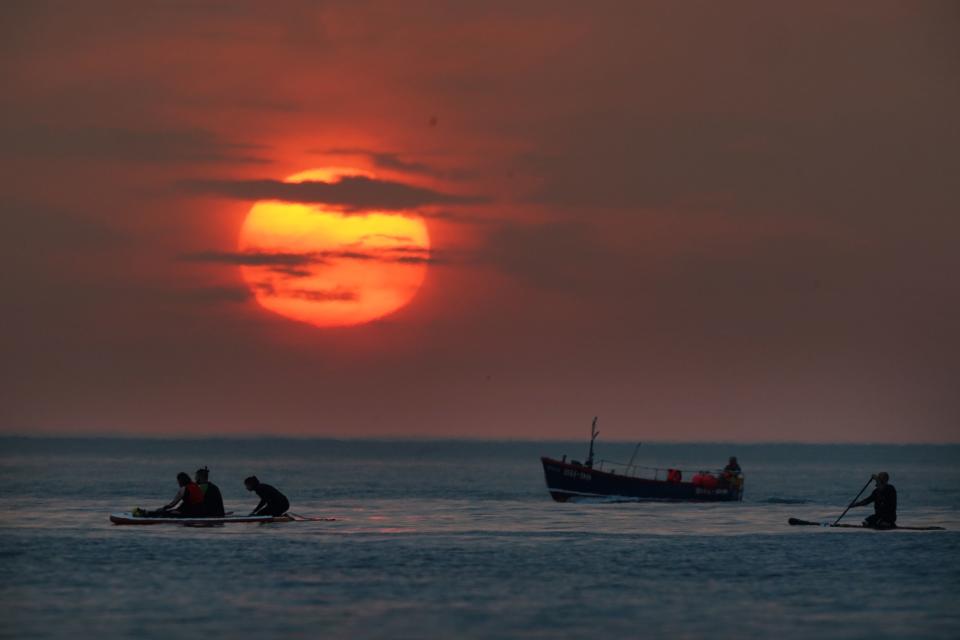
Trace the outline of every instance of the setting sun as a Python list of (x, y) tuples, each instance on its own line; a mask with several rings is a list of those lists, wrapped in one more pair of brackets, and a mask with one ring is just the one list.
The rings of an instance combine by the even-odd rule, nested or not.
[[(250, 209), (241, 231), (238, 249), (251, 259), (241, 270), (245, 279), (262, 307), (291, 319), (323, 327), (355, 325), (381, 318), (407, 305), (416, 294), (424, 279), (430, 246), (426, 225), (418, 215), (382, 212), (344, 212), (326, 207), (276, 201), (259, 201)], [(370, 175), (362, 171), (346, 169), (314, 169), (287, 177), (286, 182), (322, 181), (331, 183), (344, 176)]]

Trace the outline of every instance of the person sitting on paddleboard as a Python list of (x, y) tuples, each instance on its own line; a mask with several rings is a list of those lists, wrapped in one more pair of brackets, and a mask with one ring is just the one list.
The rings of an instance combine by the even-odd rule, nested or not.
[(274, 487), (260, 482), (256, 476), (250, 476), (243, 481), (247, 490), (255, 492), (260, 498), (260, 502), (255, 509), (251, 512), (250, 516), (264, 515), (268, 515), (276, 517), (284, 515), (289, 509), (289, 502), (287, 498)]
[(225, 512), (223, 502), (222, 495), (217, 485), (209, 481), (209, 469), (205, 467), (196, 471), (195, 476), (195, 481), (203, 493), (203, 507), (204, 515), (208, 517), (224, 517)]
[(160, 509), (156, 514), (159, 515), (181, 515), (193, 517), (198, 517), (203, 515), (203, 493), (199, 486), (190, 479), (189, 475), (184, 472), (177, 473), (177, 481), (180, 487), (179, 491), (171, 502)]
[(877, 488), (866, 498), (853, 504), (854, 507), (861, 506), (874, 503), (875, 513), (864, 520), (863, 526), (878, 529), (888, 529), (896, 527), (897, 492), (894, 486), (889, 483), (889, 473), (881, 472), (873, 476)]

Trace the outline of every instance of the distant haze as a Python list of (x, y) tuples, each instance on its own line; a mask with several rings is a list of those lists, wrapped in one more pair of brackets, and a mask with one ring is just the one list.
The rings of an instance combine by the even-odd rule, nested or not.
[[(960, 5), (954, 2), (787, 3), (639, 2), (590, 3), (534, 1), (519, 3), (352, 2), (348, 3), (5, 3), (0, 9), (0, 238), (4, 261), (0, 339), (0, 431), (7, 433), (178, 435), (280, 434), (349, 437), (585, 438), (596, 414), (603, 439), (701, 441), (960, 442)], [(264, 198), (328, 205), (353, 216), (380, 210), (423, 217), (431, 236), (426, 281), (408, 306), (374, 323), (323, 330), (273, 314), (258, 305), (239, 268), (254, 261), (295, 278), (302, 256), (238, 254), (238, 234), (253, 201)], [(283, 185), (286, 175), (326, 166), (356, 168), (365, 174), (337, 185)]]

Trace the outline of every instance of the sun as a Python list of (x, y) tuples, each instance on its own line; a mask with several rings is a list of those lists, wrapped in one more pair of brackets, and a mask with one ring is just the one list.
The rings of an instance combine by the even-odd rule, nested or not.
[[(322, 327), (358, 325), (389, 315), (409, 304), (425, 280), (430, 248), (429, 236), (423, 218), (413, 213), (378, 212), (347, 213), (326, 207), (270, 200), (256, 202), (250, 210), (240, 232), (239, 249), (244, 259), (242, 275), (263, 308), (291, 319)], [(332, 182), (344, 176), (372, 176), (369, 172), (342, 168), (309, 169), (286, 178), (286, 182), (320, 181)]]

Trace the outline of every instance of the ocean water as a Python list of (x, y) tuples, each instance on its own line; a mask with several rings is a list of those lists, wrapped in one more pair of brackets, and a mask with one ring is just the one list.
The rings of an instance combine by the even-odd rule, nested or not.
[[(429, 441), (38, 439), (0, 437), (0, 636), (14, 638), (104, 637), (413, 638), (960, 638), (960, 446), (644, 444), (637, 463), (695, 469), (721, 467), (728, 455), (738, 455), (747, 480), (744, 502), (717, 504), (625, 503), (554, 503), (546, 492), (539, 455), (585, 457), (585, 443)], [(210, 528), (113, 526), (108, 513), (163, 505), (176, 493), (175, 474), (208, 464), (229, 508), (245, 514), (257, 501), (242, 488), (242, 478), (252, 473), (289, 495), (295, 513), (337, 518), (335, 522), (239, 524)], [(900, 495), (899, 524), (945, 525), (947, 532), (883, 532), (787, 526), (789, 516), (818, 521), (835, 518), (875, 470), (887, 470)], [(627, 461), (634, 446), (600, 441), (597, 457)], [(871, 510), (853, 509), (843, 521), (856, 523)]]

